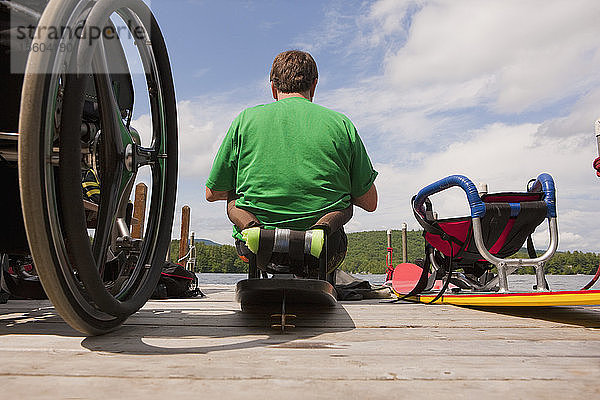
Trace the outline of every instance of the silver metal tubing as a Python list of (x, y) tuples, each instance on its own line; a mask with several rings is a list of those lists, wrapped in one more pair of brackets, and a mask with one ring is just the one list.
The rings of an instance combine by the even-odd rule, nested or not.
[(538, 291), (549, 291), (549, 288), (546, 281), (544, 273), (544, 263), (540, 263), (535, 267), (536, 277), (536, 284), (537, 282), (536, 289)]
[[(472, 290), (482, 290), (484, 286), (478, 282), (469, 277), (463, 273), (457, 272), (453, 272), (451, 278), (457, 283), (462, 283), (464, 287), (462, 288), (464, 289), (468, 288)], [(427, 285), (424, 290), (427, 291), (432, 289), (436, 281), (437, 273), (441, 268), (437, 262), (434, 256), (434, 252), (430, 252), (429, 256), (433, 271), (433, 273), (429, 276)]]
[(477, 248), (481, 255), (489, 262), (497, 266), (499, 263), (503, 262), (510, 266), (531, 266), (535, 267), (539, 262), (545, 262), (553, 256), (558, 246), (558, 230), (556, 218), (549, 218), (549, 225), (550, 243), (548, 248), (544, 254), (539, 257), (531, 259), (504, 259), (496, 257), (490, 253), (485, 246), (482, 235), (481, 223), (480, 218), (472, 218), (473, 222), (473, 234)]
[[(485, 246), (482, 235), (481, 220), (477, 217), (472, 219), (473, 225), (473, 234), (476, 246), (480, 254), (489, 262), (496, 266), (499, 272), (499, 276), (491, 280), (485, 287), (490, 288), (499, 283), (501, 291), (508, 290), (508, 284), (504, 282), (504, 275), (508, 276), (517, 269), (523, 266), (531, 266), (536, 268), (536, 275), (541, 275), (538, 279), (538, 290), (544, 290), (545, 284), (540, 284), (539, 279), (543, 277), (543, 264), (555, 254), (558, 246), (558, 227), (556, 217), (548, 218), (550, 241), (548, 248), (544, 254), (539, 257), (531, 259), (507, 259), (499, 258), (491, 254)], [(543, 278), (541, 283), (546, 281)]]
[(499, 288), (499, 292), (507, 292), (508, 290), (508, 275), (513, 272), (514, 272), (514, 270), (509, 273), (507, 270), (507, 266), (505, 262), (500, 262), (500, 263), (496, 265), (498, 271), (497, 280)]
[(19, 136), (19, 134), (18, 133), (6, 132), (0, 132), (0, 139), (15, 141), (17, 141)]
[(481, 290), (482, 286), (480, 283), (471, 278), (465, 274), (461, 272), (453, 272), (451, 279), (451, 283), (455, 283), (454, 284), (464, 289), (476, 290), (475, 291)]
[[(497, 286), (501, 289), (498, 291), (503, 291), (500, 282), (503, 273), (506, 277), (511, 274), (519, 268), (519, 266), (508, 266), (504, 265), (501, 267), (498, 264), (497, 266), (499, 273), (487, 283), (483, 286), (483, 290), (493, 290)], [(508, 284), (506, 279), (506, 283), (504, 291), (508, 291)], [(503, 272), (500, 272), (501, 268)]]
[(115, 222), (118, 230), (121, 237), (130, 237), (130, 233), (127, 225), (124, 219), (125, 218), (116, 218)]

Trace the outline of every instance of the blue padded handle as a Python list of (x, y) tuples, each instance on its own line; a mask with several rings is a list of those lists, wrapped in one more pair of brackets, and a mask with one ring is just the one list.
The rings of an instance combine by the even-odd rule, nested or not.
[(529, 192), (544, 192), (544, 200), (547, 206), (547, 218), (553, 218), (557, 216), (556, 208), (555, 185), (553, 179), (550, 175), (546, 173), (541, 173), (537, 178), (535, 182), (528, 189)]
[(485, 205), (478, 194), (476, 186), (466, 177), (461, 175), (452, 175), (431, 184), (419, 191), (414, 200), (414, 209), (420, 211), (425, 201), (429, 196), (452, 187), (457, 186), (463, 189), (467, 197), (471, 211), (471, 218), (482, 217), (485, 215)]

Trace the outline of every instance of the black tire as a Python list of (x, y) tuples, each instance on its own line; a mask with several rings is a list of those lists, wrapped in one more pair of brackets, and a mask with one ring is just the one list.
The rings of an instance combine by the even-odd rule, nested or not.
[[(85, 85), (82, 76), (61, 70), (62, 65), (73, 64), (77, 53), (45, 52), (30, 53), (24, 81), (19, 124), (19, 171), (22, 206), (29, 244), (39, 277), (48, 296), (63, 319), (74, 328), (87, 335), (102, 334), (116, 329), (148, 300), (157, 284), (169, 245), (175, 202), (177, 178), (177, 122), (175, 97), (169, 60), (165, 44), (156, 21), (143, 2), (136, 0), (124, 0), (119, 13), (144, 14), (148, 23), (139, 18), (152, 44), (139, 50), (153, 62), (154, 69), (146, 76), (154, 94), (150, 99), (153, 127), (151, 147), (143, 148), (109, 127), (124, 125), (107, 106), (115, 103), (112, 88), (103, 87), (103, 76), (95, 66), (94, 77), (97, 89), (103, 139), (101, 193), (94, 244), (89, 240), (81, 187), (81, 127)], [(114, 251), (115, 221), (122, 211), (138, 169), (148, 165), (151, 170), (151, 195), (144, 238), (138, 250), (125, 252), (127, 271), (119, 270), (119, 280), (105, 277), (107, 251)], [(51, 0), (42, 16), (38, 26), (51, 27), (69, 26), (88, 17), (97, 3), (88, 0)], [(58, 124), (53, 124), (60, 81), (63, 102)], [(47, 29), (33, 42), (58, 44), (47, 36)], [(58, 166), (51, 158), (56, 151), (58, 138)], [(119, 150), (110, 147), (110, 142), (121, 141)], [(129, 166), (125, 165), (125, 150), (130, 150)]]

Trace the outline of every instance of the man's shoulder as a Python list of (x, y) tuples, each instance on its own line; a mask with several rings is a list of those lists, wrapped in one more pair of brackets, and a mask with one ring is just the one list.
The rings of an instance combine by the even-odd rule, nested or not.
[(311, 103), (315, 109), (319, 110), (319, 111), (332, 116), (332, 117), (350, 121), (348, 117), (344, 114), (340, 112), (334, 110), (322, 105), (315, 103)]
[(340, 124), (343, 124), (347, 126), (354, 126), (352, 122), (349, 117), (342, 113), (317, 103), (306, 101), (303, 105), (308, 108), (313, 112), (323, 118), (326, 118), (334, 121)]
[(241, 111), (237, 118), (243, 118), (247, 116), (255, 114), (260, 113), (269, 107), (270, 103), (268, 104), (261, 104), (249, 107)]
[(316, 110), (320, 113), (323, 118), (333, 122), (334, 124), (338, 126), (344, 131), (352, 136), (356, 135), (357, 130), (355, 126), (349, 117), (342, 113), (321, 105), (313, 103)]
[(260, 104), (243, 109), (234, 119), (232, 123), (232, 127), (239, 127), (244, 125), (260, 117), (263, 113), (265, 109), (270, 104)]

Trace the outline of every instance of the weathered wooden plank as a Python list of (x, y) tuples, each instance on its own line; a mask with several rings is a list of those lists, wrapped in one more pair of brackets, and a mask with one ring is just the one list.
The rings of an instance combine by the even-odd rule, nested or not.
[(595, 398), (600, 394), (595, 384), (600, 375), (600, 336), (598, 332), (600, 307), (553, 308), (538, 310), (481, 310), (444, 306), (428, 306), (416, 304), (382, 304), (377, 301), (345, 302), (330, 310), (309, 315), (298, 313), (298, 327), (283, 334), (269, 328), (269, 316), (242, 313), (233, 300), (233, 286), (215, 286), (205, 290), (207, 298), (150, 302), (118, 331), (100, 337), (84, 338), (61, 321), (48, 302), (10, 302), (0, 308), (0, 382), (12, 398), (121, 397), (124, 390), (130, 397), (161, 398), (201, 393), (201, 398), (224, 397), (230, 399), (278, 396), (286, 399), (329, 398), (373, 398), (393, 395), (397, 397), (450, 395), (454, 398)]
[(108, 346), (104, 350), (90, 351), (85, 349), (70, 351), (47, 349), (43, 351), (25, 352), (21, 349), (0, 352), (0, 376), (21, 375), (42, 375), (78, 377), (95, 376), (108, 378), (123, 377), (151, 377), (160, 378), (168, 375), (198, 379), (260, 379), (298, 377), (309, 379), (348, 380), (382, 380), (400, 377), (406, 379), (455, 380), (596, 380), (600, 371), (597, 357), (572, 357), (526, 354), (504, 355), (488, 353), (480, 355), (463, 354), (459, 355), (445, 353), (435, 349), (407, 354), (400, 351), (388, 353), (382, 347), (379, 354), (368, 354), (369, 349), (359, 346), (352, 352), (341, 344), (322, 344), (313, 347), (293, 348), (256, 341), (231, 340), (221, 339), (206, 340), (201, 346), (193, 347), (183, 341), (157, 346), (158, 342), (144, 340), (145, 348), (127, 345), (119, 347), (119, 352), (113, 353)]
[(186, 398), (191, 395), (204, 399), (220, 399), (225, 397), (229, 400), (270, 398), (279, 398), (288, 400), (325, 399), (339, 398), (353, 400), (358, 399), (395, 398), (430, 398), (450, 396), (454, 399), (470, 399), (479, 398), (503, 400), (517, 398), (556, 399), (579, 399), (583, 396), (596, 399), (600, 393), (589, 381), (574, 382), (562, 380), (459, 380), (438, 381), (426, 379), (405, 379), (391, 376), (383, 380), (364, 379), (355, 381), (300, 377), (274, 378), (257, 380), (253, 379), (204, 379), (200, 380), (183, 377), (138, 378), (118, 377), (111, 379), (110, 383), (103, 377), (12, 376), (5, 380), (15, 398), (70, 398), (103, 399), (121, 398), (125, 395), (129, 398), (142, 398), (146, 400), (173, 398)]

